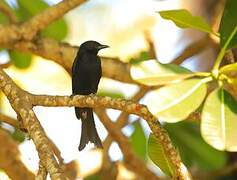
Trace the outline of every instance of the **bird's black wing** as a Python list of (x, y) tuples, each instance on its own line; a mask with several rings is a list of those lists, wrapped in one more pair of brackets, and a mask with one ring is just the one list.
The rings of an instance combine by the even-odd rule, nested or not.
[(79, 61), (78, 63), (79, 59), (79, 56), (77, 55), (74, 60), (72, 68), (72, 93), (75, 94), (73, 95), (78, 94), (78, 88), (79, 78), (78, 74), (80, 73), (78, 73), (79, 67)]
[(99, 58), (100, 57), (96, 57), (96, 61), (92, 64), (91, 70), (92, 68), (90, 75), (91, 89), (91, 93), (96, 94), (96, 93), (98, 89), (98, 85), (101, 78), (102, 72), (101, 66), (101, 62)]

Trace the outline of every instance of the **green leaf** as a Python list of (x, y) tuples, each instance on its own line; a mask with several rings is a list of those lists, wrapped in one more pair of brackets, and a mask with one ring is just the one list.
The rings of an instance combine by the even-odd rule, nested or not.
[(133, 134), (131, 136), (131, 144), (133, 148), (135, 153), (140, 157), (145, 160), (146, 158), (146, 138), (142, 127), (141, 126), (141, 125), (138, 121), (134, 123), (134, 129), (135, 127)]
[(135, 58), (133, 58), (128, 62), (131, 64), (137, 64), (143, 61), (145, 61), (149, 59), (149, 53), (144, 51), (139, 54), (139, 57)]
[(21, 130), (17, 129), (15, 129), (15, 130), (12, 134), (12, 138), (17, 141), (22, 142), (25, 140), (25, 135)]
[(209, 25), (203, 18), (198, 16), (194, 16), (188, 11), (184, 9), (179, 9), (181, 10), (176, 10), (160, 11), (159, 14), (160, 14), (162, 18), (170, 20), (172, 20), (178, 27), (183, 28), (193, 28), (204, 32), (211, 33), (216, 35), (218, 34), (214, 33)]
[(221, 68), (219, 72), (224, 74), (228, 74), (232, 72), (235, 72), (236, 74), (237, 70), (237, 63), (232, 63), (234, 64), (229, 64), (222, 67)]
[(61, 19), (62, 20), (58, 20), (52, 23), (46, 28), (42, 31), (42, 36), (45, 37), (50, 37), (54, 39), (59, 40), (59, 41), (65, 38), (68, 32), (68, 28), (66, 23), (65, 21)]
[(222, 48), (224, 47), (231, 35), (232, 35), (232, 38), (230, 39), (226, 49), (229, 49), (237, 45), (237, 19), (236, 21), (237, 13), (237, 1), (235, 0), (227, 0), (221, 21), (220, 27), (219, 31), (221, 36), (220, 44)]
[(175, 170), (174, 168), (167, 158), (164, 152), (164, 150), (159, 141), (153, 134), (150, 134), (148, 141), (148, 154), (150, 158), (164, 173), (168, 176), (172, 177), (174, 174)]
[(160, 119), (165, 121), (168, 122), (177, 122), (186, 119), (189, 115), (191, 113), (197, 109), (200, 106), (204, 99), (206, 95), (207, 90), (207, 86), (206, 83), (211, 80), (213, 79), (211, 78), (207, 78), (203, 79), (195, 79), (185, 80), (179, 83), (168, 85), (152, 92), (148, 97), (147, 102), (148, 100), (148, 107), (152, 113)]
[[(45, 2), (42, 0), (36, 0), (32, 1), (26, 0), (18, 0), (19, 9), (17, 11), (19, 16), (22, 21), (25, 20), (26, 20), (35, 15), (39, 13), (49, 7), (49, 5)], [(61, 19), (58, 20), (52, 23), (42, 31), (42, 36), (46, 37), (50, 37), (55, 39), (57, 40), (61, 40), (65, 38), (68, 32), (68, 28), (65, 20)]]
[(172, 83), (188, 78), (195, 76), (196, 76), (196, 74), (185, 68), (174, 64), (162, 64), (160, 63), (156, 60), (147, 60), (149, 61), (144, 61), (140, 63), (132, 65), (131, 70), (131, 75), (134, 80), (142, 84), (149, 85), (147, 86), (162, 85)]
[(0, 24), (7, 24), (8, 23), (8, 19), (1, 11), (0, 13)]
[(121, 92), (117, 91), (103, 90), (98, 90), (100, 91), (96, 94), (99, 96), (107, 96), (113, 98), (125, 98), (124, 94)]
[(201, 136), (198, 123), (194, 122), (183, 121), (181, 122), (172, 124), (168, 123), (164, 127), (168, 132), (171, 139), (179, 150), (182, 159), (186, 166), (190, 167), (194, 166), (198, 166), (200, 169), (205, 170), (214, 170), (222, 168), (226, 163), (227, 159), (227, 155), (225, 152), (216, 150), (206, 143)]
[(215, 148), (221, 150), (233, 151), (237, 151), (237, 132), (236, 134), (237, 126), (237, 103), (231, 95), (226, 91), (222, 87), (215, 90), (208, 96), (203, 108), (201, 126), (201, 133), (206, 142)]
[(25, 53), (14, 50), (10, 50), (12, 51), (9, 51), (9, 55), (15, 66), (22, 69), (27, 68), (30, 66), (32, 59), (32, 55), (28, 53)]

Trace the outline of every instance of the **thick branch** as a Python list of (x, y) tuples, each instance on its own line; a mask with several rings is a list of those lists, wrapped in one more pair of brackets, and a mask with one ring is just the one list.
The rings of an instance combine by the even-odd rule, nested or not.
[(22, 25), (21, 29), (23, 38), (27, 40), (32, 40), (37, 33), (38, 32), (46, 27), (53, 22), (60, 18), (70, 10), (85, 2), (85, 0), (63, 0), (63, 1), (55, 5), (48, 8), (44, 11), (37, 15), (33, 17)]
[[(34, 41), (35, 42), (27, 41), (19, 41), (13, 44), (12, 43), (3, 45), (2, 44), (2, 47), (0, 42), (0, 47), (8, 48), (9, 49), (15, 49), (26, 52), (30, 52), (50, 60), (52, 60), (64, 67), (66, 71), (70, 74), (71, 72), (71, 67), (74, 59), (78, 50), (78, 47), (69, 45), (70, 44), (65, 43), (61, 43), (55, 40), (47, 38), (41, 38)], [(130, 73), (130, 65), (126, 63), (121, 62), (119, 59), (113, 58), (102, 57), (102, 71), (104, 77), (111, 78), (122, 82), (129, 83), (137, 83), (131, 78)]]
[(35, 180), (46, 180), (47, 176), (47, 171), (45, 167), (44, 167), (42, 162), (40, 160), (39, 165), (39, 169), (37, 174), (35, 178)]
[(51, 179), (65, 179), (63, 176), (58, 164), (55, 158), (52, 150), (46, 135), (41, 125), (32, 109), (32, 105), (30, 104), (31, 100), (31, 96), (26, 92), (20, 89), (10, 78), (1, 68), (0, 70), (0, 87), (5, 95), (6, 95), (11, 105), (16, 112), (18, 114), (19, 114), (23, 121), (24, 126), (27, 130), (34, 143), (39, 154), (40, 159), (45, 167), (49, 173), (51, 177)]
[(47, 106), (51, 107), (60, 106), (69, 106), (69, 107), (73, 106), (82, 107), (105, 108), (111, 108), (123, 111), (128, 113), (137, 115), (146, 120), (152, 131), (164, 149), (166, 156), (176, 169), (176, 176), (184, 178), (181, 169), (181, 160), (178, 153), (173, 146), (171, 141), (167, 133), (161, 126), (159, 122), (149, 111), (145, 105), (143, 105), (122, 99), (113, 99), (109, 97), (99, 97), (94, 95), (86, 96), (78, 95), (73, 97), (67, 96), (54, 96), (38, 95), (34, 95), (33, 99), (32, 97), (34, 107), (35, 106)]
[(67, 12), (78, 5), (85, 1), (83, 0), (64, 0), (64, 1), (48, 8), (46, 10), (35, 16), (21, 25), (16, 26), (18, 25), (1, 26), (0, 29), (0, 44), (5, 44), (14, 43), (18, 41), (24, 40), (29, 41), (33, 39), (37, 33), (39, 31), (43, 29), (49, 25), (51, 23), (60, 18)]

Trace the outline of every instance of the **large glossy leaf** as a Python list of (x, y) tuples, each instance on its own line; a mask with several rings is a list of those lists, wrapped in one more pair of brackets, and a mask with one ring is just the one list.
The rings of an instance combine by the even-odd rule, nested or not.
[(222, 73), (227, 74), (234, 73), (235, 72), (236, 74), (237, 70), (237, 63), (232, 63), (234, 64), (229, 64), (222, 67), (219, 72)]
[(142, 84), (149, 85), (147, 86), (158, 85), (162, 85), (176, 82), (190, 77), (195, 76), (196, 75), (189, 70), (183, 67), (177, 65), (171, 64), (162, 64), (160, 63), (156, 60), (147, 60), (149, 61), (144, 61), (140, 63), (132, 65), (131, 70), (131, 74), (132, 78)]
[(32, 59), (32, 55), (28, 53), (25, 53), (14, 50), (10, 51), (9, 50), (9, 54), (11, 59), (16, 67), (24, 69), (25, 68), (29, 67), (31, 63)]
[(140, 157), (145, 160), (146, 158), (146, 138), (143, 130), (140, 123), (137, 121), (138, 122), (134, 123), (134, 131), (132, 135), (131, 136), (131, 144), (135, 153)]
[(222, 168), (226, 163), (227, 158), (227, 154), (225, 152), (216, 150), (205, 142), (202, 137), (201, 138), (199, 124), (195, 122), (183, 121), (182, 122), (176, 123), (169, 123), (165, 124), (164, 128), (167, 130), (171, 139), (174, 143), (178, 149), (182, 159), (186, 166), (190, 167), (194, 166), (198, 166), (200, 169), (205, 170), (213, 170)]
[(227, 49), (231, 48), (237, 45), (237, 19), (236, 21), (237, 13), (237, 1), (235, 0), (226, 0), (226, 3), (222, 18), (221, 20), (220, 29), (219, 29), (221, 37), (221, 42), (220, 40), (221, 47), (224, 47), (228, 40), (231, 35), (233, 36), (228, 44)]
[[(45, 2), (42, 0), (36, 0), (32, 1), (26, 0), (18, 0), (19, 9), (17, 10), (19, 17), (21, 20), (25, 20), (39, 13), (48, 7), (50, 6)], [(53, 39), (61, 40), (66, 37), (68, 30), (65, 20), (61, 19), (54, 22), (47, 27), (42, 31), (42, 35), (48, 37), (55, 38)]]
[(202, 114), (201, 129), (201, 133), (203, 137), (206, 141), (208, 143), (215, 148), (221, 150), (233, 151), (237, 151), (237, 132), (236, 134), (237, 126), (237, 103), (231, 95), (226, 91), (222, 88), (218, 88), (209, 95), (204, 105)]
[(192, 28), (209, 33), (213, 33), (215, 34), (212, 30), (208, 23), (201, 17), (197, 16), (193, 16), (190, 12), (184, 9), (179, 9), (181, 10), (175, 10), (161, 11), (159, 12), (162, 18), (170, 20), (172, 20), (178, 27), (183, 28)]
[(148, 141), (148, 154), (151, 160), (163, 171), (166, 175), (171, 177), (173, 176), (175, 171), (174, 168), (167, 158), (164, 152), (164, 150), (162, 146), (160, 144), (157, 138), (152, 134), (150, 134)]
[(165, 121), (168, 122), (177, 122), (186, 119), (190, 113), (191, 113), (197, 109), (203, 101), (206, 95), (207, 88), (206, 83), (207, 82), (211, 80), (210, 78), (207, 78), (203, 79), (195, 79), (185, 80), (179, 83), (171, 84), (154, 91), (150, 93), (147, 99), (148, 108), (149, 108), (152, 113), (160, 119)]

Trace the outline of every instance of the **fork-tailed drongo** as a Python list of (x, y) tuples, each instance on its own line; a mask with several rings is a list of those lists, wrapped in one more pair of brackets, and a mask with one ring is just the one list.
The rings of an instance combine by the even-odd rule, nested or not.
[[(101, 60), (97, 55), (98, 51), (109, 46), (105, 45), (101, 45), (101, 44), (95, 41), (85, 41), (80, 47), (78, 51), (72, 67), (72, 89), (73, 95), (84, 95), (95, 94), (97, 91), (102, 72), (101, 65)], [(97, 132), (95, 125), (93, 114), (93, 109), (87, 107), (83, 108), (75, 107), (76, 117), (82, 121), (81, 133), (81, 137), (80, 144), (78, 148), (81, 151), (85, 147), (88, 142), (94, 143), (96, 147), (102, 148), (102, 144)]]

